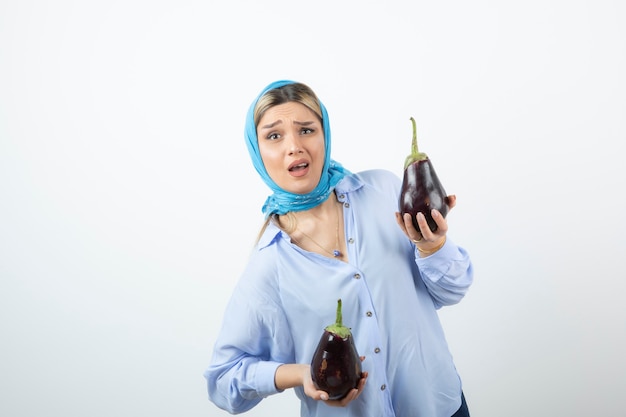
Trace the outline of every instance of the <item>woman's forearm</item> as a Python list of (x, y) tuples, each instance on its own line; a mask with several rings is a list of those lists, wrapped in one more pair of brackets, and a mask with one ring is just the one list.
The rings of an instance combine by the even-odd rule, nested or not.
[(309, 371), (309, 365), (301, 364), (283, 364), (276, 369), (275, 376), (275, 384), (277, 389), (283, 390), (303, 385), (305, 376)]

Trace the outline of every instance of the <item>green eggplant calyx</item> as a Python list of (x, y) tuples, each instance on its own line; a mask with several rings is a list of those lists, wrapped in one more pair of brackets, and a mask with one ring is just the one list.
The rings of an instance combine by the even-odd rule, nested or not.
[(415, 119), (412, 116), (410, 119), (412, 123), (413, 133), (412, 139), (411, 154), (405, 159), (404, 168), (405, 169), (413, 163), (428, 159), (428, 157), (425, 153), (419, 152), (418, 148), (417, 139), (417, 131)]
[(336, 323), (329, 325), (324, 330), (328, 332), (336, 335), (344, 339), (351, 336), (351, 330), (347, 327), (343, 326), (342, 319), (342, 302), (340, 298), (338, 301), (336, 317)]

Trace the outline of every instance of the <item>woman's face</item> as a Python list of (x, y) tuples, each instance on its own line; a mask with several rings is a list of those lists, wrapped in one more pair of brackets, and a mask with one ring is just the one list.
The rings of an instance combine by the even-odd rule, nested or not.
[(320, 179), (325, 157), (324, 135), (322, 125), (316, 114), (305, 106), (296, 102), (290, 102), (272, 107), (266, 111), (257, 126), (258, 145), (263, 163), (268, 174), (279, 187), (286, 191), (297, 194), (303, 194), (311, 192), (318, 184)]

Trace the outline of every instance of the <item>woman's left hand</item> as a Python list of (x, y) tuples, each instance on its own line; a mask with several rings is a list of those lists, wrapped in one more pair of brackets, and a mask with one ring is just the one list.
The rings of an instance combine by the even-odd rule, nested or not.
[[(447, 221), (438, 210), (432, 209), (431, 214), (438, 227), (435, 233), (431, 231), (427, 223), (425, 216), (421, 213), (417, 213), (416, 217), (420, 230), (415, 229), (411, 215), (406, 212), (403, 217), (399, 212), (396, 212), (396, 219), (399, 226), (404, 233), (417, 247), (421, 254), (427, 254), (426, 256), (433, 253), (441, 247), (445, 242), (445, 237), (448, 230)], [(449, 211), (456, 205), (456, 195), (451, 195), (447, 197)]]

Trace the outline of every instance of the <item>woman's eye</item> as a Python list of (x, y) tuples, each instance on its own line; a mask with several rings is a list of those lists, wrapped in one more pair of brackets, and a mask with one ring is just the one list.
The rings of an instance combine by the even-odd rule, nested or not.
[(313, 129), (309, 128), (302, 128), (301, 133), (302, 134), (309, 134), (313, 133)]
[(268, 135), (267, 134), (267, 139), (274, 140), (278, 139), (279, 137), (280, 139), (280, 135), (277, 133), (272, 133)]

